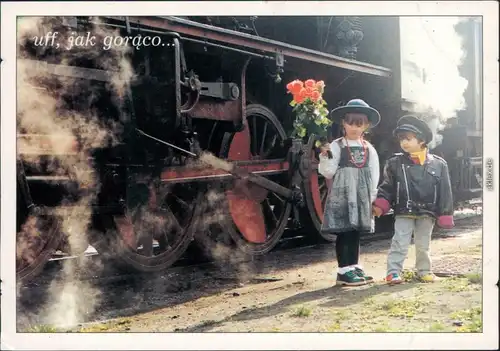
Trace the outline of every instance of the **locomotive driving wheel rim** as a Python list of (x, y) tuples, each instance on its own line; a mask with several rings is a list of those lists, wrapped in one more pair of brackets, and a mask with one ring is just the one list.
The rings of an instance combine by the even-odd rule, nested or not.
[[(291, 212), (291, 204), (277, 194), (245, 181), (235, 179), (233, 188), (225, 191), (226, 203), (230, 219), (223, 222), (225, 229), (240, 249), (245, 252), (252, 255), (262, 255), (273, 249), (279, 241), (286, 227)], [(285, 158), (287, 150), (276, 151), (286, 138), (286, 133), (274, 114), (264, 106), (256, 104), (246, 106), (246, 114), (245, 127), (242, 132), (225, 134), (220, 155), (231, 161), (260, 160)], [(289, 183), (288, 171), (280, 174), (265, 176), (285, 187)], [(278, 151), (278, 155), (272, 154)]]
[(148, 204), (126, 210), (124, 214), (112, 216), (112, 223), (108, 223), (108, 228), (112, 226), (116, 253), (129, 265), (138, 271), (147, 272), (157, 272), (168, 268), (184, 254), (192, 240), (196, 221), (199, 215), (199, 206), (195, 206), (198, 195), (197, 186), (193, 184), (179, 184), (163, 185), (158, 186), (152, 185), (148, 186), (149, 195)]
[(306, 152), (309, 152), (309, 156), (306, 160), (306, 164), (304, 172), (304, 181), (303, 188), (307, 210), (307, 216), (319, 235), (325, 240), (329, 242), (335, 242), (336, 236), (332, 234), (326, 234), (321, 232), (321, 227), (323, 219), (326, 200), (328, 195), (328, 191), (332, 183), (332, 179), (327, 179), (318, 173), (319, 157), (319, 152), (314, 143), (319, 139), (311, 134), (306, 145)]
[(21, 281), (28, 281), (34, 277), (42, 271), (45, 265), (50, 259), (62, 240), (62, 235), (60, 231), (60, 222), (55, 216), (37, 216), (27, 215), (16, 235), (16, 278)]

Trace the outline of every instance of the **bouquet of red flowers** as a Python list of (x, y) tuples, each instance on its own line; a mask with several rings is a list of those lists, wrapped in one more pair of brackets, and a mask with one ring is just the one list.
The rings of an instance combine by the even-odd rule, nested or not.
[(324, 81), (317, 81), (309, 79), (304, 82), (299, 80), (295, 80), (287, 84), (287, 93), (292, 94), (293, 99), (290, 103), (296, 115), (293, 125), (294, 129), (293, 136), (302, 138), (309, 134), (315, 133), (321, 139), (315, 143), (317, 148), (322, 144), (327, 142), (326, 136), (328, 128), (333, 122), (327, 118), (329, 112), (327, 108), (327, 104), (322, 96), (324, 91), (325, 85)]

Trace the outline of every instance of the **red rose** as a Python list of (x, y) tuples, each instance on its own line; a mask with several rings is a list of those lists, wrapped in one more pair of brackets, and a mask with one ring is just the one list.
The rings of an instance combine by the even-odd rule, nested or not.
[(304, 88), (302, 88), (299, 92), (298, 94), (294, 95), (294, 99), (297, 103), (301, 103), (306, 99), (307, 95), (307, 90)]
[(311, 97), (310, 97), (313, 102), (317, 102), (321, 97), (321, 95), (319, 91), (313, 91)]
[(316, 82), (316, 86), (317, 90), (321, 93), (325, 92), (324, 91), (325, 84), (323, 80)]
[(298, 94), (303, 87), (303, 83), (299, 80), (295, 80), (287, 84), (287, 87), (288, 91), (294, 95)]
[(308, 87), (312, 88), (314, 89), (316, 85), (316, 82), (314, 80), (310, 79), (309, 79), (305, 81), (305, 86)]
[(305, 90), (306, 88), (306, 95), (304, 96), (309, 97), (311, 97), (314, 91), (315, 93), (315, 90), (314, 89), (310, 87), (306, 87)]

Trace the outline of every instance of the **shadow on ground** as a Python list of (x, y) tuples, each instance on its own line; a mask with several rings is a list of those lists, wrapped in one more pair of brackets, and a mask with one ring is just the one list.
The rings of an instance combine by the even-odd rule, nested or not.
[(360, 289), (350, 290), (350, 288), (344, 288), (336, 286), (317, 290), (300, 293), (284, 299), (274, 304), (263, 307), (246, 309), (219, 321), (215, 321), (205, 322), (188, 328), (175, 330), (177, 332), (208, 332), (216, 327), (228, 322), (252, 320), (274, 316), (288, 312), (290, 306), (301, 304), (323, 299), (328, 298), (327, 302), (319, 305), (321, 307), (345, 307), (362, 301), (375, 295), (387, 292), (397, 292), (413, 288), (415, 283), (400, 284), (402, 285), (391, 286), (384, 284), (372, 284)]

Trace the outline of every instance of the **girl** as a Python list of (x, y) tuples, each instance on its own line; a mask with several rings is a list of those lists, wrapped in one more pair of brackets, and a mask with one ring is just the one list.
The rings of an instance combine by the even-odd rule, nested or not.
[[(318, 172), (328, 179), (334, 178), (327, 197), (322, 225), (323, 232), (337, 235), (336, 244), (336, 253), (338, 264), (337, 284), (351, 286), (362, 285), (373, 282), (373, 278), (365, 274), (359, 263), (360, 241), (360, 233), (374, 233), (374, 219), (372, 213), (372, 203), (376, 198), (380, 172), (378, 154), (371, 144), (363, 139), (363, 134), (368, 128), (376, 126), (380, 121), (380, 114), (361, 99), (355, 99), (350, 101), (344, 106), (334, 109), (330, 115), (330, 119), (340, 121), (344, 131), (344, 136), (321, 148), (320, 160)], [(332, 159), (327, 156), (327, 151), (331, 151)]]

